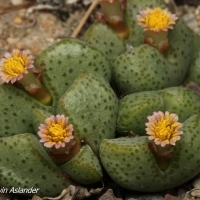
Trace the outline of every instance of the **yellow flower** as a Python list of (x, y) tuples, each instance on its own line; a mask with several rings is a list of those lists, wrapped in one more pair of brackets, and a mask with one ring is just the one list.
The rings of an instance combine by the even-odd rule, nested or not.
[(157, 112), (154, 112), (152, 116), (149, 116), (147, 117), (149, 121), (145, 124), (147, 128), (146, 129), (148, 135), (151, 135), (147, 138), (149, 138), (149, 140), (154, 140), (154, 141), (156, 145), (160, 145), (163, 147), (168, 144), (175, 145), (176, 141), (180, 140), (180, 135), (182, 135), (184, 133), (178, 129), (184, 125), (182, 123), (178, 122), (178, 115), (173, 113), (171, 114), (167, 111), (164, 113), (160, 111)]
[(169, 12), (167, 8), (165, 9), (164, 10), (159, 7), (153, 8), (155, 9), (147, 8), (146, 10), (140, 11), (140, 15), (137, 15), (138, 24), (144, 28), (144, 31), (148, 31), (146, 30), (157, 32), (162, 31), (166, 31), (169, 29), (173, 29), (172, 25), (176, 23), (174, 22), (178, 19), (176, 15)]
[(51, 95), (47, 89), (42, 85), (40, 78), (42, 71), (39, 69), (34, 67), (33, 63), (34, 61), (33, 56), (29, 55), (28, 54), (25, 50), (21, 51), (18, 49), (14, 49), (11, 54), (7, 52), (4, 53), (4, 57), (0, 60), (0, 85), (11, 82), (12, 84), (16, 82), (17, 82), (16, 86), (23, 88), (36, 98), (37, 100), (46, 105), (52, 104), (51, 103), (51, 99), (52, 99)]
[(55, 147), (55, 149), (61, 148), (63, 147), (73, 139), (74, 139), (74, 136), (72, 135), (74, 130), (72, 124), (68, 125), (67, 126), (68, 121), (68, 117), (66, 117), (63, 115), (57, 115), (55, 116), (53, 115), (45, 119), (45, 124), (40, 124), (38, 133), (37, 133), (40, 138), (41, 138), (40, 142), (44, 143), (44, 146), (49, 148), (54, 147)]
[(34, 67), (33, 64), (33, 58), (30, 54), (29, 57), (27, 53), (24, 49), (24, 51), (17, 50), (19, 49), (14, 49), (11, 54), (7, 52), (5, 52), (4, 56), (5, 57), (0, 60), (0, 76), (2, 80), (2, 82), (4, 82), (8, 83), (9, 81), (13, 84), (15, 81), (20, 80), (22, 79), (24, 75), (28, 73), (28, 69), (30, 69)]

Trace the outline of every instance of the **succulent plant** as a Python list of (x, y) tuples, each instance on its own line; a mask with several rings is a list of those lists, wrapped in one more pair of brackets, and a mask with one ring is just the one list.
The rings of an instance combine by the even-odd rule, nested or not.
[(117, 130), (118, 134), (122, 136), (129, 135), (146, 135), (145, 126), (146, 121), (147, 123), (147, 116), (151, 114), (156, 110), (164, 111), (165, 110), (163, 100), (156, 91), (148, 91), (146, 92), (135, 93), (127, 95), (119, 101), (119, 107), (116, 130)]
[(164, 104), (164, 109), (169, 111), (170, 112), (174, 112), (178, 114), (179, 115), (179, 119), (182, 123), (183, 122), (187, 119), (193, 114), (199, 114), (200, 110), (200, 103), (199, 98), (195, 93), (195, 92), (190, 89), (183, 87), (179, 86), (181, 87), (174, 87), (168, 88), (158, 91), (158, 94), (162, 97)]
[[(119, 93), (126, 93), (124, 94), (142, 91), (157, 90), (173, 86), (177, 86), (181, 84), (185, 77), (191, 61), (192, 55), (192, 39), (190, 39), (192, 35), (191, 31), (185, 26), (180, 19), (176, 24), (175, 28), (171, 34), (169, 34), (169, 39), (171, 46), (167, 52), (165, 57), (156, 50), (148, 45), (141, 45), (134, 48), (124, 53), (113, 60), (112, 65), (112, 79), (114, 86)], [(183, 40), (187, 42), (188, 49), (180, 45), (181, 42), (183, 45)], [(182, 39), (178, 36), (182, 35)], [(185, 33), (183, 39), (183, 32)]]
[(119, 101), (119, 108), (117, 121), (117, 125), (116, 129), (120, 135), (124, 136), (127, 135), (146, 135), (145, 127), (145, 123), (147, 122), (147, 116), (157, 110), (164, 111), (166, 110), (170, 112), (174, 112), (178, 114), (180, 122), (183, 122), (187, 119), (194, 114), (198, 114), (200, 110), (200, 104), (199, 97), (192, 90), (185, 87), (178, 86), (180, 87), (172, 87), (161, 90), (155, 91), (151, 91), (135, 93), (127, 95)]
[(116, 183), (125, 188), (136, 191), (151, 192), (155, 192), (164, 190), (175, 187), (189, 180), (199, 173), (200, 160), (198, 156), (194, 156), (199, 152), (199, 137), (200, 115), (193, 115), (185, 121), (182, 129), (183, 133), (181, 140), (177, 142), (176, 146), (174, 148), (174, 156), (170, 159), (168, 168), (164, 171), (159, 168), (157, 163), (153, 154), (149, 149), (147, 143), (147, 136), (125, 138), (107, 139), (103, 140), (100, 147), (100, 155), (102, 163), (104, 167), (110, 176)]
[[(129, 34), (127, 38), (118, 38), (116, 30), (116, 36), (111, 36), (115, 33), (108, 28), (105, 27), (111, 24), (105, 25), (93, 24), (86, 33), (83, 39), (92, 44), (101, 51), (107, 54), (107, 57), (111, 60), (112, 70), (112, 83), (115, 90), (122, 95), (142, 91), (157, 90), (174, 86), (178, 86), (183, 82), (191, 63), (200, 42), (199, 36), (196, 36), (186, 25), (181, 18), (177, 20), (177, 17), (173, 14), (169, 14), (163, 1), (152, 0), (148, 2), (135, 0), (129, 0), (124, 11), (124, 21), (129, 29)], [(153, 11), (152, 7), (159, 8), (165, 8), (164, 12), (161, 9), (155, 13), (155, 18), (151, 14), (153, 20), (160, 24), (160, 27), (153, 27), (155, 23), (151, 25), (144, 23), (145, 17), (149, 19), (148, 12), (152, 13)], [(161, 38), (161, 42), (160, 47), (165, 56), (155, 49), (150, 47), (151, 46), (156, 47), (151, 42), (152, 38), (156, 40), (156, 38)], [(127, 51), (123, 48), (122, 41), (127, 45), (125, 46), (130, 46), (131, 51)], [(169, 24), (165, 27), (165, 23), (161, 20), (155, 21), (158, 19), (164, 19), (164, 17)], [(163, 17), (156, 17), (158, 12)], [(115, 2), (107, 3), (111, 1), (105, 1), (107, 4), (111, 4)], [(138, 24), (138, 23), (143, 26), (143, 30)], [(116, 44), (111, 47), (111, 43)], [(114, 46), (119, 48), (114, 50)], [(140, 10), (147, 8), (147, 9), (142, 11)], [(162, 32), (166, 32), (164, 36)], [(107, 10), (105, 14), (107, 17)], [(144, 45), (143, 43), (147, 44), (149, 45)], [(160, 40), (156, 42), (159, 43)]]
[(130, 94), (136, 92), (144, 91), (157, 90), (172, 86), (173, 86), (171, 76), (168, 71), (168, 64), (164, 57), (156, 50), (152, 47), (148, 45), (144, 44), (134, 48), (128, 51), (114, 59), (112, 63), (112, 82), (114, 86), (118, 93), (123, 95), (126, 94)]
[[(39, 189), (37, 194), (43, 196), (48, 195), (53, 196), (57, 195), (65, 188), (72, 183), (69, 179), (65, 177), (62, 171), (56, 165), (51, 159), (46, 152), (43, 147), (38, 141), (38, 137), (30, 133), (25, 133), (21, 134), (17, 134), (13, 136), (5, 137), (0, 138), (0, 147), (1, 151), (0, 158), (1, 162), (0, 169), (1, 176), (0, 177), (0, 184), (5, 187), (9, 189), (14, 188), (34, 188)], [(27, 193), (22, 191), (21, 193), (28, 195), (34, 195), (31, 193)]]
[(92, 46), (83, 41), (72, 38), (67, 38), (59, 42), (46, 49), (35, 58), (35, 66), (41, 69), (43, 73), (42, 80), (47, 89), (49, 90), (53, 98), (54, 105), (56, 105), (59, 99), (71, 85), (77, 76), (83, 73), (88, 72), (93, 72), (98, 74), (104, 77), (108, 82), (111, 77), (111, 72), (110, 65), (106, 57), (102, 53)]
[(0, 105), (1, 103), (0, 111), (1, 109), (0, 116), (0, 122), (4, 125), (0, 127), (0, 136), (3, 137), (15, 135), (20, 133), (33, 132), (34, 130), (32, 122), (33, 118), (32, 111), (32, 109), (36, 108), (45, 110), (51, 112), (53, 112), (53, 108), (50, 106), (45, 106), (33, 98), (24, 91), (15, 87), (12, 85), (6, 84), (4, 84), (0, 86)]
[(92, 25), (91, 25), (87, 31), (84, 35), (84, 41), (85, 41), (92, 45), (102, 52), (109, 60), (111, 60), (116, 57), (122, 53), (126, 51), (125, 41), (121, 38), (108, 26), (104, 24), (100, 23), (96, 23)]
[(58, 112), (63, 113), (67, 116), (69, 116), (69, 120), (74, 126), (75, 130), (75, 134), (92, 148), (97, 155), (101, 141), (105, 138), (115, 138), (115, 131), (116, 121), (118, 109), (118, 104), (117, 99), (115, 94), (109, 85), (105, 80), (94, 74), (90, 73), (86, 73), (81, 75), (75, 80), (71, 86), (61, 98), (58, 104)]
[(189, 83), (193, 82), (199, 85), (200, 85), (200, 64), (199, 66), (200, 62), (200, 52), (198, 51), (196, 52), (198, 52), (194, 60), (193, 60), (188, 72), (185, 82), (185, 83)]
[[(1, 162), (0, 167), (1, 174), (0, 185), (10, 189), (13, 187), (27, 188), (36, 187), (41, 190), (37, 193), (42, 196), (56, 196), (65, 188), (72, 184), (89, 184), (101, 181), (102, 177), (102, 168), (98, 156), (99, 147), (103, 138), (114, 138), (118, 106), (118, 102), (115, 94), (109, 85), (111, 71), (109, 63), (106, 57), (98, 50), (82, 41), (68, 38), (54, 45), (47, 49), (35, 58), (35, 70), (42, 71), (42, 79), (45, 86), (53, 97), (49, 102), (49, 93), (36, 99), (25, 91), (11, 84), (4, 83), (0, 88), (1, 102), (1, 123), (4, 125), (0, 127), (1, 140), (1, 144), (0, 148), (5, 152), (0, 155)], [(8, 63), (15, 59), (17, 64), (24, 54), (18, 51), (18, 54), (8, 58), (5, 56), (3, 63)], [(18, 77), (25, 79), (28, 83), (32, 81), (27, 78), (29, 71)], [(33, 195), (25, 191), (21, 191), (22, 194), (29, 195)], [(44, 143), (44, 147), (40, 143)], [(25, 168), (25, 172), (21, 170)], [(48, 101), (44, 100), (47, 97)], [(44, 183), (47, 180), (48, 184)]]
[(60, 165), (60, 169), (67, 174), (70, 174), (70, 177), (75, 181), (80, 184), (87, 185), (91, 184), (96, 183), (102, 180), (103, 174), (100, 162), (99, 160), (90, 148), (89, 146), (85, 145), (84, 145), (78, 153), (69, 161), (64, 164)]
[[(38, 194), (42, 196), (55, 196), (71, 184), (81, 184), (85, 185), (100, 182), (104, 175), (104, 168), (113, 180), (121, 186), (131, 190), (150, 192), (165, 190), (183, 183), (195, 176), (199, 172), (200, 162), (198, 155), (199, 150), (200, 102), (193, 90), (180, 86), (184, 80), (188, 82), (193, 81), (198, 83), (199, 44), (200, 40), (175, 14), (170, 13), (163, 2), (156, 0), (147, 1), (129, 0), (125, 8), (125, 1), (112, 0), (99, 0), (103, 11), (97, 16), (106, 23), (96, 23), (89, 28), (82, 40), (71, 38), (64, 39), (47, 48), (33, 59), (26, 51), (13, 50), (12, 54), (6, 52), (0, 62), (0, 123), (0, 186), (8, 188), (16, 187), (27, 188), (35, 187), (40, 189)], [(24, 195), (33, 195), (24, 191)], [(193, 63), (190, 69), (191, 60)]]
[[(190, 179), (198, 173), (198, 168), (200, 165), (198, 157), (195, 157), (193, 153), (195, 149), (189, 147), (194, 145), (197, 152), (198, 138), (200, 122), (200, 106), (200, 102), (198, 96), (190, 89), (183, 87), (173, 87), (157, 91), (135, 93), (126, 96), (119, 102), (119, 113), (117, 121), (117, 129), (121, 135), (130, 135), (127, 138), (123, 137), (112, 139), (106, 139), (102, 141), (100, 148), (100, 156), (103, 166), (114, 181), (125, 188), (138, 191), (153, 192), (164, 190), (178, 185)], [(175, 140), (171, 140), (174, 146), (173, 155), (171, 159), (171, 149), (167, 150), (167, 154), (164, 154), (164, 158), (170, 156), (169, 162), (163, 164), (163, 162), (160, 157), (155, 156), (155, 151), (160, 153), (162, 149), (155, 150), (160, 142), (156, 145), (151, 142), (149, 144), (148, 137), (143, 135), (149, 132), (150, 137), (154, 138), (152, 132), (153, 130), (158, 131), (157, 136), (163, 137), (166, 132), (164, 129), (168, 127), (175, 127), (175, 125), (171, 125), (163, 124), (163, 128), (155, 128), (163, 118), (154, 112), (163, 110), (167, 110), (171, 113), (173, 112), (177, 113), (179, 117), (179, 121), (183, 123), (180, 134), (183, 134), (175, 146)], [(151, 113), (155, 113), (155, 119), (148, 117), (150, 123), (147, 123), (147, 118)], [(175, 128), (175, 137), (180, 138), (177, 134)], [(158, 122), (151, 124), (157, 118)], [(134, 133), (131, 138), (130, 132)], [(179, 124), (174, 122), (175, 124), (179, 126)], [(149, 127), (145, 129), (145, 125)], [(186, 159), (185, 153), (188, 155)], [(157, 138), (155, 141), (159, 141)], [(151, 151), (153, 147), (153, 153)], [(188, 158), (190, 162), (187, 161)]]
[(143, 43), (143, 36), (142, 32), (143, 32), (142, 28), (139, 26), (137, 21), (136, 16), (138, 13), (140, 11), (148, 7), (152, 8), (157, 7), (165, 8), (166, 6), (167, 5), (163, 2), (165, 1), (154, 0), (148, 1), (148, 2), (144, 0), (139, 1), (137, 0), (128, 0), (127, 3), (127, 5), (125, 11), (125, 20), (130, 32), (128, 39), (128, 43), (134, 45), (132, 46), (137, 46)]

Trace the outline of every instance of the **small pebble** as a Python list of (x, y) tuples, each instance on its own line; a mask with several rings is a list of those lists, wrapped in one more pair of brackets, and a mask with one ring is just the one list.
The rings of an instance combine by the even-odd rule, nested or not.
[(192, 184), (194, 187), (195, 188), (200, 189), (200, 178), (196, 178), (193, 182)]
[(175, 197), (171, 195), (167, 194), (166, 193), (164, 200), (182, 200), (178, 197)]
[(92, 3), (93, 0), (83, 0), (83, 4), (86, 6), (87, 6), (91, 3)]
[(200, 197), (200, 178), (198, 178), (194, 180), (192, 184), (194, 187), (194, 188), (190, 193), (191, 196), (196, 197)]
[(186, 191), (183, 189), (179, 189), (178, 193), (178, 197), (181, 199), (184, 199), (186, 195)]
[(18, 5), (23, 3), (23, 0), (10, 0), (13, 5)]
[(55, 42), (54, 38), (46, 38), (46, 41), (50, 43), (54, 43)]
[(11, 199), (11, 195), (5, 194), (0, 194), (0, 200), (10, 200)]
[(19, 17), (24, 18), (26, 14), (26, 9), (21, 9), (20, 11), (19, 9), (18, 15)]
[(105, 193), (98, 199), (101, 200), (123, 200), (120, 198), (116, 198), (114, 194), (112, 189), (109, 189), (105, 192), (107, 193)]
[(194, 189), (190, 194), (191, 196), (196, 197), (200, 197), (200, 189)]
[(77, 2), (79, 0), (66, 0), (66, 4), (73, 4)]
[(23, 21), (22, 18), (21, 18), (17, 16), (16, 16), (13, 21), (16, 25), (18, 25), (22, 24)]
[(141, 194), (139, 195), (129, 195), (129, 197), (126, 197), (125, 200), (164, 200), (164, 197), (160, 195), (156, 194), (143, 194), (145, 195)]
[(17, 43), (19, 40), (19, 38), (8, 37), (7, 40), (8, 44), (12, 45), (13, 44)]

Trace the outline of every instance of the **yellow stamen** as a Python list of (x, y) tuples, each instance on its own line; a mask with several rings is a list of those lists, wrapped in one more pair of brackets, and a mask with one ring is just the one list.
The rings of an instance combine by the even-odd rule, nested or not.
[(165, 139), (169, 140), (170, 139), (172, 134), (175, 130), (176, 129), (172, 126), (173, 124), (172, 120), (169, 118), (165, 119), (164, 119), (158, 122), (156, 127), (155, 128), (155, 133), (156, 137), (160, 138), (162, 140), (167, 140)]
[(149, 13), (148, 14), (146, 17), (145, 19), (144, 17), (144, 22), (146, 23), (149, 28), (159, 29), (163, 29), (168, 26), (169, 22), (169, 16), (165, 13), (164, 12), (161, 8), (156, 8), (156, 9)]
[(16, 77), (23, 73), (26, 69), (25, 67), (25, 63), (23, 59), (20, 57), (16, 56), (11, 58), (10, 58), (6, 60), (5, 61), (4, 67), (3, 70), (4, 72), (13, 77)]
[(57, 142), (62, 141), (64, 140), (67, 135), (67, 130), (63, 128), (64, 127), (60, 124), (52, 124), (49, 128), (49, 135), (48, 135), (50, 140), (57, 143)]

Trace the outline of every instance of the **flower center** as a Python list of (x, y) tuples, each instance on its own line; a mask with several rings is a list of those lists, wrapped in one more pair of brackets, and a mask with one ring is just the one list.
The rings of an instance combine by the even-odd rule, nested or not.
[(168, 26), (169, 22), (169, 16), (165, 14), (161, 8), (158, 8), (154, 10), (153, 11), (148, 13), (145, 19), (145, 22), (149, 28), (160, 29), (162, 29)]
[(16, 77), (23, 73), (25, 70), (25, 64), (24, 60), (20, 57), (13, 57), (8, 59), (7, 59), (4, 61), (5, 63), (3, 70), (4, 72), (13, 77)]
[(62, 141), (66, 138), (68, 134), (67, 133), (67, 129), (64, 129), (62, 125), (60, 124), (52, 124), (49, 128), (48, 140), (49, 138), (52, 141), (58, 143), (56, 142)]
[(163, 119), (158, 122), (155, 128), (155, 131), (156, 137), (161, 139), (162, 140), (169, 140), (171, 137), (174, 131), (174, 126), (171, 124), (173, 123), (171, 119), (169, 118), (167, 119)]

